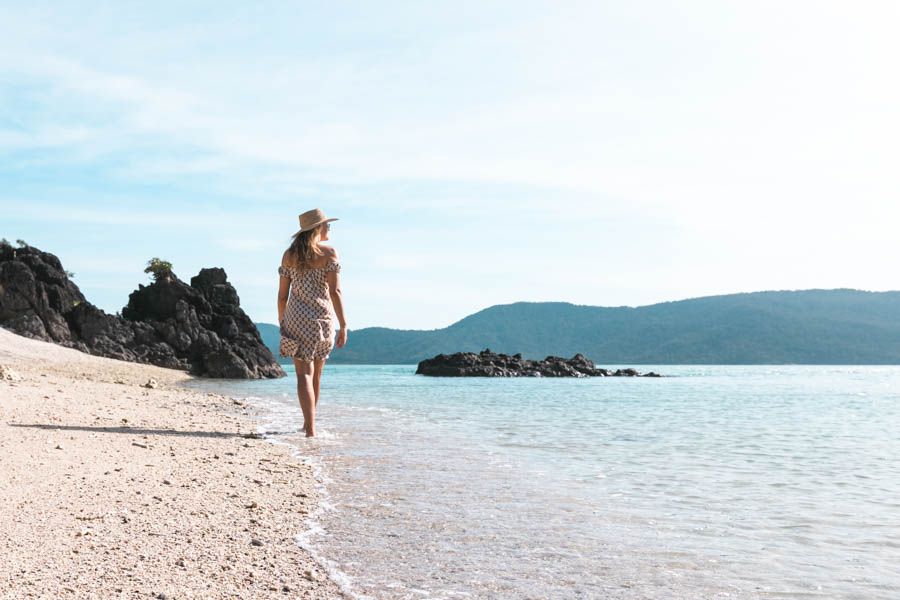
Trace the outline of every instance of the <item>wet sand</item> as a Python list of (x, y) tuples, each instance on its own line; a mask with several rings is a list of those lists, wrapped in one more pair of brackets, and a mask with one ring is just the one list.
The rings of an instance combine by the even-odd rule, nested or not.
[[(190, 377), (177, 371), (95, 357), (47, 343), (26, 339), (0, 328), (0, 598), (341, 598), (340, 590), (294, 541), (318, 498), (311, 468), (290, 455), (290, 448), (255, 438), (256, 425), (248, 408), (224, 396), (197, 392), (179, 386)], [(152, 378), (157, 387), (143, 387)]]

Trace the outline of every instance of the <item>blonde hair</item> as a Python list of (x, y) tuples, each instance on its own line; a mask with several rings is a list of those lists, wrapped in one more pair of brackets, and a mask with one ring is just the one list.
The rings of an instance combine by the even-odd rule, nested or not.
[(289, 260), (297, 267), (304, 267), (309, 265), (315, 258), (324, 254), (318, 246), (321, 236), (321, 225), (306, 231), (300, 231), (293, 235), (293, 239), (288, 251)]

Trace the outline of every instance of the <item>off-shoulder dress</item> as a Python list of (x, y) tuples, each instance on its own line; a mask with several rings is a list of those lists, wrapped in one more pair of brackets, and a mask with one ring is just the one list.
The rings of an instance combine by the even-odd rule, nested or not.
[(279, 351), (282, 356), (308, 361), (328, 358), (334, 343), (335, 329), (332, 316), (333, 312), (326, 276), (328, 272), (340, 272), (340, 264), (332, 260), (322, 267), (314, 268), (301, 268), (289, 266), (280, 266), (278, 272), (280, 276), (290, 279), (290, 290), (280, 327), (281, 337)]

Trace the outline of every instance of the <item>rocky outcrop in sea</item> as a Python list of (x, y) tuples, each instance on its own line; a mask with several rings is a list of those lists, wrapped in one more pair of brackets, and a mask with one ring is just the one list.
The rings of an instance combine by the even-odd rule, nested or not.
[(0, 326), (27, 337), (53, 342), (94, 355), (188, 371), (199, 376), (226, 378), (274, 378), (286, 375), (261, 339), (255, 325), (241, 308), (236, 290), (228, 281), (224, 270), (217, 268), (204, 269), (187, 284), (170, 272), (164, 273), (148, 286), (140, 285), (131, 295), (121, 315), (110, 315), (88, 302), (69, 277), (57, 256), (26, 245), (15, 247), (8, 243), (0, 243)]
[(580, 353), (569, 359), (553, 356), (549, 356), (542, 360), (534, 360), (524, 359), (521, 354), (510, 355), (494, 353), (487, 348), (479, 353), (463, 352), (448, 355), (440, 354), (432, 358), (419, 362), (416, 374), (432, 376), (465, 377), (581, 377), (604, 376), (655, 377), (663, 376), (651, 371), (643, 374), (631, 368), (613, 370), (596, 367), (594, 363)]

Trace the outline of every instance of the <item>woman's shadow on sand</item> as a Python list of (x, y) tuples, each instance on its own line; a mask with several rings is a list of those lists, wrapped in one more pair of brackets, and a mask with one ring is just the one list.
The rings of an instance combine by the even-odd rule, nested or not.
[(262, 439), (261, 435), (254, 433), (247, 434), (215, 431), (205, 431), (143, 428), (124, 426), (109, 427), (95, 426), (64, 425), (48, 424), (31, 424), (9, 423), (10, 427), (31, 428), (49, 430), (58, 430), (81, 431), (101, 433), (119, 433), (137, 435), (185, 436), (212, 438), (231, 438)]

